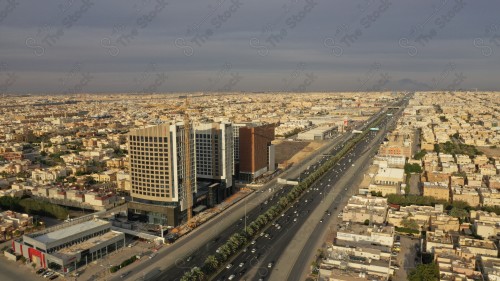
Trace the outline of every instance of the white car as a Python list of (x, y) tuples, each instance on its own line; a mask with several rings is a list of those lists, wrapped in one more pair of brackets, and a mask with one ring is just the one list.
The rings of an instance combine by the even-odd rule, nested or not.
[(233, 265), (230, 263), (226, 266), (226, 269), (230, 269)]
[(256, 249), (254, 247), (251, 251), (251, 253), (255, 253), (256, 251)]
[(240, 268), (244, 266), (244, 263), (242, 261), (239, 265)]

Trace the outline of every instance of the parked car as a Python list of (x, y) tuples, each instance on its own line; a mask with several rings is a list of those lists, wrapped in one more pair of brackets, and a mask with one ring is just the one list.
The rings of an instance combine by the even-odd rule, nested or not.
[(37, 270), (36, 273), (37, 274), (41, 274), (45, 272), (46, 270), (43, 268), (41, 268)]

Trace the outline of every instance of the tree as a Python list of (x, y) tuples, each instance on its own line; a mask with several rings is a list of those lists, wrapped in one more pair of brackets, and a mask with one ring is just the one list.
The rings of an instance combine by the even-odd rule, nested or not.
[(369, 225), (370, 224), (370, 220), (368, 219), (367, 219), (364, 221), (364, 225)]
[(434, 150), (436, 153), (440, 153), (440, 148), (439, 144), (434, 144)]
[(468, 215), (468, 214), (467, 210), (461, 208), (453, 207), (450, 211), (450, 216), (458, 218), (461, 220), (464, 220)]
[(94, 179), (94, 178), (90, 176), (86, 176), (88, 177), (85, 177), (85, 185), (89, 186), (97, 183)]
[(207, 270), (208, 273), (213, 272), (218, 269), (219, 265), (220, 265), (218, 260), (217, 259), (214, 255), (209, 255), (205, 260), (204, 265)]
[(417, 222), (413, 219), (404, 218), (401, 223), (403, 226), (403, 227), (416, 230), (419, 230), (419, 226)]
[(421, 160), (427, 153), (428, 152), (424, 149), (414, 155), (414, 159), (419, 160)]
[(408, 275), (408, 280), (411, 281), (438, 281), (439, 279), (439, 269), (436, 263), (433, 262), (429, 264), (422, 264), (418, 265), (415, 269), (411, 270)]
[(422, 169), (420, 165), (416, 163), (414, 164), (412, 164), (406, 163), (404, 167), (405, 172), (406, 174), (417, 173), (421, 173), (422, 171)]

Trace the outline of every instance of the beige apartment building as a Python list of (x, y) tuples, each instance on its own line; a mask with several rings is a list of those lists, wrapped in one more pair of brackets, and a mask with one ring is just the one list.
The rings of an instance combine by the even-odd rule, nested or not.
[(450, 201), (450, 191), (448, 185), (441, 182), (424, 182), (423, 185), (423, 195), (426, 196), (430, 196), (439, 199)]
[(460, 201), (467, 202), (470, 206), (475, 207), (479, 206), (481, 203), (481, 198), (477, 190), (474, 188), (469, 187), (465, 186), (464, 187), (460, 186), (455, 186), (451, 188), (452, 192), (452, 200), (455, 201)]

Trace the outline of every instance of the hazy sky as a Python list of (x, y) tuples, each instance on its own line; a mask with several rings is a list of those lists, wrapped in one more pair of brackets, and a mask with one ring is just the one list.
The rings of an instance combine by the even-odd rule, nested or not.
[(386, 0), (252, 0), (50, 0), (0, 0), (0, 92), (31, 93), (118, 92), (219, 91), (331, 91), (355, 90), (500, 89), (500, 0)]

